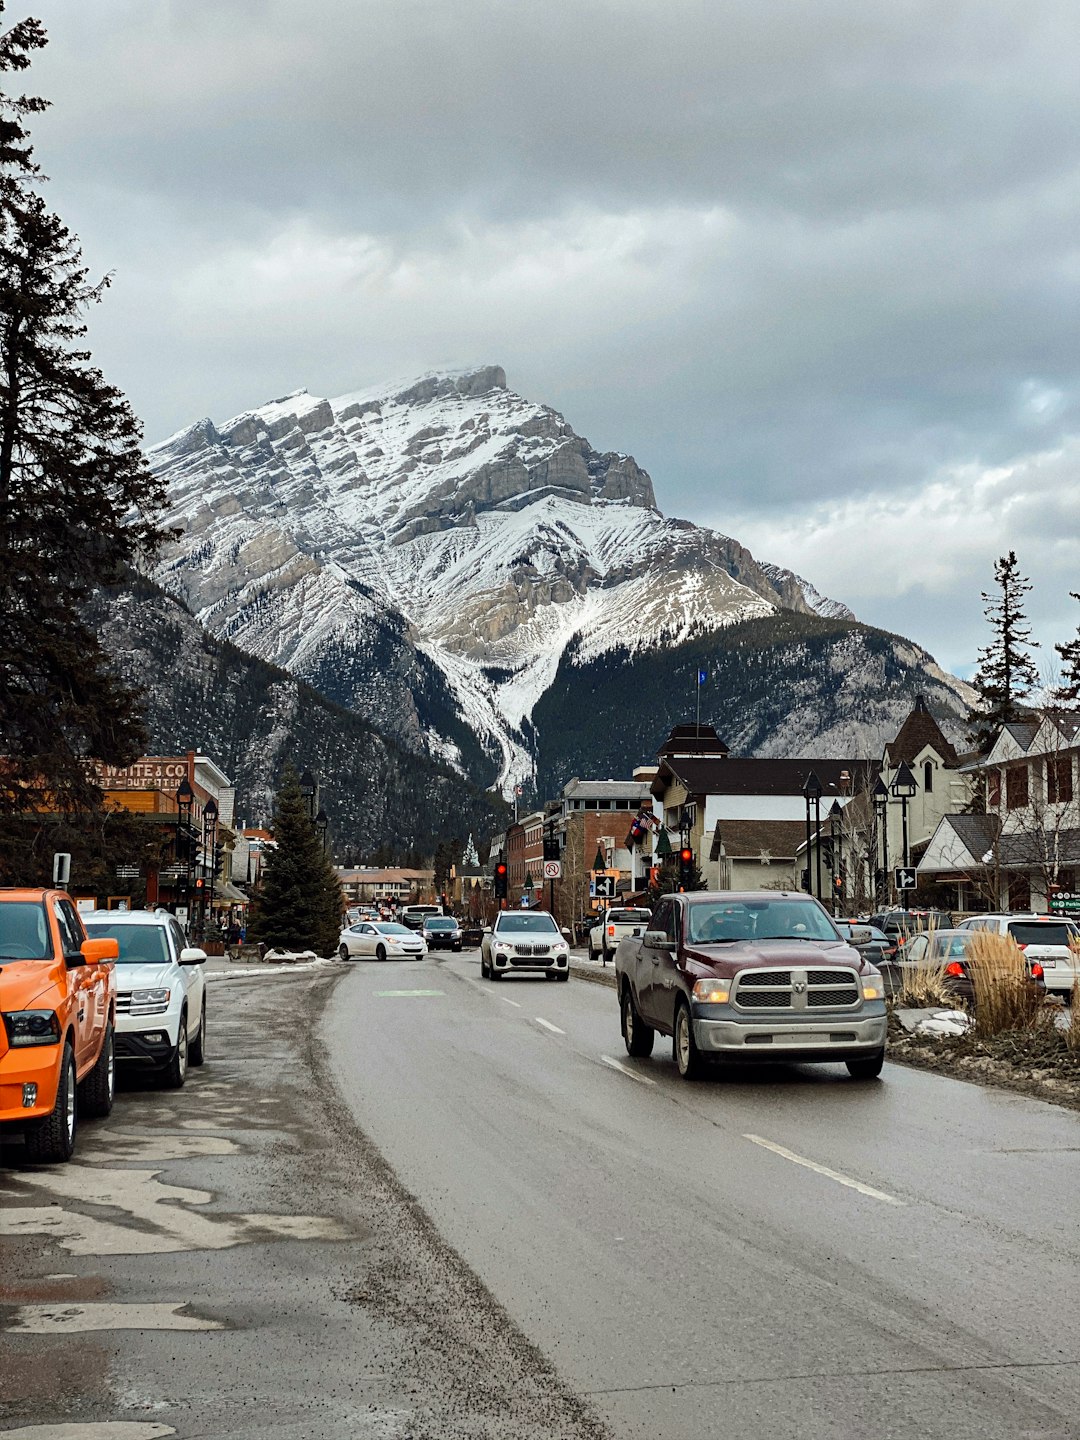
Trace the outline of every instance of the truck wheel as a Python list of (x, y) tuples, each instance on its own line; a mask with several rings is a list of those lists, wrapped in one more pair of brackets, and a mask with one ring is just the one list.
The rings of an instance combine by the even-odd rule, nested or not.
[(188, 1060), (191, 1066), (203, 1066), (205, 1058), (206, 1002), (204, 993), (198, 1035), (189, 1042)]
[(704, 1066), (693, 1033), (692, 1021), (689, 1009), (685, 1002), (680, 1002), (676, 1012), (673, 1042), (674, 1057), (679, 1074), (685, 1080), (697, 1080), (702, 1076)]
[(24, 1129), (26, 1158), (33, 1163), (62, 1163), (68, 1161), (73, 1153), (77, 1124), (76, 1078), (74, 1055), (70, 1044), (65, 1044), (55, 1105), (52, 1112), (44, 1118), (28, 1124)]
[(112, 1110), (115, 1090), (115, 1066), (113, 1028), (109, 1025), (106, 1030), (98, 1060), (93, 1068), (78, 1087), (79, 1111), (87, 1117), (107, 1117)]
[(172, 1056), (164, 1072), (164, 1085), (170, 1089), (178, 1089), (183, 1087), (186, 1079), (188, 1064), (188, 1042), (187, 1019), (186, 1014), (181, 1014), (177, 1043)]
[(625, 1047), (629, 1055), (637, 1057), (647, 1057), (652, 1053), (655, 1037), (654, 1029), (644, 1024), (638, 1013), (628, 984), (624, 986), (621, 1004), (622, 1031)]
[(880, 1076), (885, 1058), (885, 1051), (884, 1047), (872, 1056), (848, 1060), (846, 1064), (850, 1075), (853, 1079), (862, 1080), (874, 1079)]

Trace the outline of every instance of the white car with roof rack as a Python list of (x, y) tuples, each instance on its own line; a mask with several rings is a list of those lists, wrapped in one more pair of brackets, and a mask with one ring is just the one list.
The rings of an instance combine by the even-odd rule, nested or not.
[(958, 928), (1010, 936), (1024, 952), (1027, 961), (1041, 964), (1047, 993), (1056, 995), (1068, 1004), (1075, 984), (1080, 980), (1080, 954), (1073, 946), (1080, 948), (1080, 929), (1075, 922), (1062, 915), (1049, 915), (1032, 912), (1027, 914), (1005, 913), (973, 915), (962, 921)]

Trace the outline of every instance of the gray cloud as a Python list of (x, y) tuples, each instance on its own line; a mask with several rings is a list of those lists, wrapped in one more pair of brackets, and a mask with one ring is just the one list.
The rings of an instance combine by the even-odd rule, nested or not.
[[(1067, 523), (1035, 480), (1042, 455), (1073, 453), (1080, 375), (1076, 338), (1080, 103), (1074, 72), (1080, 21), (1074, 3), (1007, 0), (782, 3), (633, 0), (328, 0), (304, 8), (278, 0), (95, 0), (93, 7), (56, 0), (41, 11), (53, 41), (31, 75), (55, 107), (34, 127), (53, 202), (83, 237), (92, 264), (117, 271), (113, 293), (92, 319), (94, 349), (158, 437), (206, 412), (220, 417), (302, 384), (327, 393), (445, 363), (501, 362), (518, 389), (557, 406), (598, 445), (629, 450), (653, 473), (663, 508), (745, 531), (764, 557), (800, 566), (873, 619), (934, 645), (946, 663), (961, 666), (982, 640), (978, 596), (996, 554), (1025, 538), (1045, 634), (1074, 627), (1065, 562), (1048, 561), (1039, 526)], [(925, 544), (905, 548), (904, 583), (886, 584), (875, 564), (852, 591), (852, 568), (831, 543), (808, 548), (806, 534), (856, 544), (848, 519), (880, 520), (884, 502), (904, 514), (957, 477), (1001, 467), (1031, 500), (1020, 531), (1016, 508), (978, 515), (974, 547), (949, 523), (956, 570), (943, 582)]]

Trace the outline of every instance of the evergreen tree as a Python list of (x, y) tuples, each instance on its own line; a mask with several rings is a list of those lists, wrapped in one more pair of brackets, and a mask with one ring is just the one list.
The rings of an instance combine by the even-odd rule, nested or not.
[[(1062, 667), (1060, 683), (1051, 691), (1051, 698), (1054, 704), (1069, 709), (1080, 708), (1080, 626), (1078, 626), (1076, 637), (1064, 644), (1055, 644), (1055, 650), (1061, 659)], [(1072, 598), (1080, 601), (1080, 592), (1070, 592)]]
[[(677, 851), (664, 858), (659, 868), (656, 882), (648, 887), (649, 904), (654, 908), (663, 895), (677, 893), (680, 888), (680, 867)], [(707, 888), (695, 856), (691, 871), (691, 879), (687, 889), (691, 891), (699, 891)]]
[(322, 956), (334, 953), (341, 927), (343, 900), (340, 884), (309, 817), (296, 772), (291, 763), (286, 765), (276, 799), (272, 831), (276, 847), (268, 855), (262, 878), (258, 902), (249, 927), (250, 938), (271, 948), (294, 951), (313, 950)]
[[(0, 788), (0, 813), (87, 812), (100, 805), (100, 792), (88, 776), (87, 758), (126, 764), (145, 744), (136, 696), (113, 675), (108, 655), (80, 611), (94, 587), (117, 577), (127, 565), (152, 555), (163, 536), (156, 519), (164, 503), (164, 489), (151, 474), (140, 449), (140, 427), (122, 394), (107, 384), (80, 343), (86, 332), (81, 315), (100, 300), (108, 281), (89, 282), (77, 238), (45, 207), (25, 121), (46, 106), (40, 98), (0, 95), (0, 616), (0, 752), (6, 758)], [(0, 34), (0, 72), (22, 72), (46, 40), (39, 22), (27, 19)]]
[(991, 643), (979, 651), (978, 668), (971, 682), (978, 694), (978, 701), (969, 713), (970, 737), (980, 751), (987, 751), (1001, 725), (1026, 717), (1028, 712), (1024, 702), (1038, 682), (1038, 676), (1029, 652), (1039, 644), (1033, 640), (1023, 607), (1023, 597), (1032, 588), (1028, 579), (1020, 575), (1015, 552), (1011, 551), (995, 563), (994, 578), (999, 592), (982, 592), (982, 598), (986, 605), (985, 614), (993, 633)]

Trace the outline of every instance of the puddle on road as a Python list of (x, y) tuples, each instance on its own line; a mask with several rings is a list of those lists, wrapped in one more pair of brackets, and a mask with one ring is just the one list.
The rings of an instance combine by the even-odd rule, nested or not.
[[(353, 1232), (339, 1220), (311, 1215), (278, 1215), (257, 1213), (217, 1214), (196, 1209), (211, 1202), (212, 1192), (167, 1184), (159, 1180), (160, 1170), (114, 1169), (69, 1162), (65, 1167), (10, 1179), (0, 1190), (8, 1200), (47, 1197), (46, 1205), (5, 1205), (0, 1212), (0, 1236), (41, 1235), (54, 1240), (70, 1253), (81, 1255), (132, 1255), (220, 1249), (272, 1239), (335, 1241), (348, 1239)], [(121, 1211), (118, 1219), (104, 1218), (65, 1207), (64, 1201)]]
[(28, 1304), (17, 1307), (4, 1329), (15, 1333), (40, 1334), (82, 1333), (105, 1330), (148, 1330), (193, 1331), (220, 1330), (226, 1328), (222, 1322), (180, 1313), (187, 1306), (187, 1302), (107, 1303), (81, 1305), (59, 1304)]

